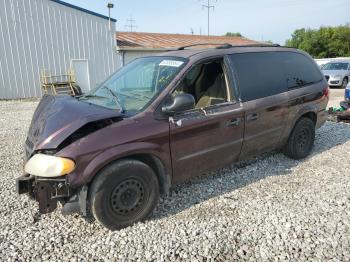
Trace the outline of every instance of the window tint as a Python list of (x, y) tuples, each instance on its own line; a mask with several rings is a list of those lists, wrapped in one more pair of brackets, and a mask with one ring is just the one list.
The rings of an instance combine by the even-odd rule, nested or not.
[(305, 56), (301, 54), (292, 52), (263, 52), (259, 53), (247, 53), (230, 55), (230, 60), (233, 65), (233, 69), (238, 81), (242, 100), (247, 101), (269, 96), (284, 92), (288, 90), (288, 88), (293, 88), (320, 81), (324, 78), (317, 67)]
[(316, 66), (310, 59), (303, 55), (298, 53), (288, 52), (281, 53), (281, 55), (284, 63), (287, 81), (288, 88), (294, 88), (317, 82), (323, 79), (323, 75), (320, 72)]
[(234, 66), (233, 70), (238, 79), (239, 86), (242, 100), (247, 101), (269, 96), (287, 91), (285, 74), (283, 68), (283, 63), (280, 56), (277, 52), (266, 52), (262, 53), (251, 53), (235, 54), (230, 56), (230, 59)]

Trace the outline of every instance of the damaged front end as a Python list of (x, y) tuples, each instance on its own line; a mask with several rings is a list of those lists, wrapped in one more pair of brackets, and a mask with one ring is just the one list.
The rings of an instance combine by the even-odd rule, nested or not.
[(74, 213), (79, 213), (84, 216), (88, 215), (87, 214), (87, 208), (86, 204), (87, 194), (87, 188), (88, 187), (84, 186), (77, 190), (70, 187), (68, 182), (66, 178), (41, 178), (27, 174), (24, 175), (16, 179), (16, 189), (18, 194), (28, 194), (30, 198), (31, 198), (37, 201), (39, 206), (39, 214), (46, 214), (54, 211), (57, 207), (59, 201), (63, 206), (62, 212), (65, 216)]
[(122, 115), (120, 111), (109, 110), (96, 106), (83, 103), (71, 97), (63, 97), (44, 96), (34, 114), (25, 144), (25, 170), (24, 175), (16, 179), (16, 188), (18, 194), (27, 194), (38, 202), (40, 214), (50, 213), (56, 209), (59, 202), (63, 205), (62, 214), (80, 213), (85, 217), (87, 213), (86, 203), (87, 195), (87, 186), (83, 181), (77, 182), (73, 187), (70, 183), (70, 177), (79, 175), (79, 170), (83, 170), (86, 163), (81, 163), (73, 156), (69, 152), (64, 156), (59, 156), (59, 152), (73, 143), (80, 140), (101, 129), (105, 128), (122, 119)]
[(39, 204), (39, 213), (44, 214), (49, 213), (53, 211), (57, 208), (57, 203), (60, 202), (63, 204), (75, 193), (69, 186), (65, 178), (41, 178), (27, 174), (24, 175), (16, 179), (16, 188), (18, 194), (28, 194), (32, 198), (36, 200)]

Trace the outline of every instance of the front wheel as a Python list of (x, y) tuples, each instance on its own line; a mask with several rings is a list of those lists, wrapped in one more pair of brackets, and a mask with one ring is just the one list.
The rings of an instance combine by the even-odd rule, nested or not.
[(311, 151), (314, 144), (315, 136), (315, 124), (310, 118), (302, 117), (296, 124), (289, 138), (284, 150), (284, 154), (289, 157), (296, 160), (304, 158), (309, 155)]
[(89, 195), (91, 211), (96, 220), (109, 229), (112, 230), (120, 229), (131, 225), (148, 217), (156, 206), (159, 196), (159, 184), (156, 176), (152, 168), (140, 161), (128, 159), (116, 162), (111, 164), (102, 170), (93, 181), (91, 186)]
[(345, 77), (342, 82), (342, 86), (340, 86), (344, 89), (347, 87), (348, 83), (348, 78)]

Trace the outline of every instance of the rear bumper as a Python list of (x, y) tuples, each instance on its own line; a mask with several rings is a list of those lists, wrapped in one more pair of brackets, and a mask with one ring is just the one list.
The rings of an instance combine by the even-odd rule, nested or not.
[(65, 203), (75, 193), (69, 186), (65, 178), (61, 179), (40, 178), (26, 174), (16, 179), (16, 189), (18, 194), (28, 194), (30, 197), (35, 199), (39, 204), (39, 213), (44, 214), (54, 211), (57, 207), (57, 202)]
[(328, 113), (325, 109), (320, 111), (317, 114), (317, 120), (315, 128), (316, 128), (316, 129), (321, 127), (326, 121), (328, 116)]

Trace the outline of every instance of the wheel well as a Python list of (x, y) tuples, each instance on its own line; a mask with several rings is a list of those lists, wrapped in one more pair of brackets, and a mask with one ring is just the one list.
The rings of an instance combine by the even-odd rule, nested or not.
[(299, 119), (303, 117), (310, 118), (316, 126), (317, 120), (317, 115), (313, 112), (309, 112), (304, 114), (299, 118)]
[(170, 177), (166, 175), (166, 171), (164, 166), (160, 159), (158, 157), (148, 154), (134, 154), (136, 155), (132, 155), (122, 158), (123, 159), (134, 159), (142, 162), (146, 164), (150, 167), (151, 167), (157, 176), (159, 182), (160, 188), (160, 194), (164, 194), (168, 193), (171, 185), (171, 181)]

